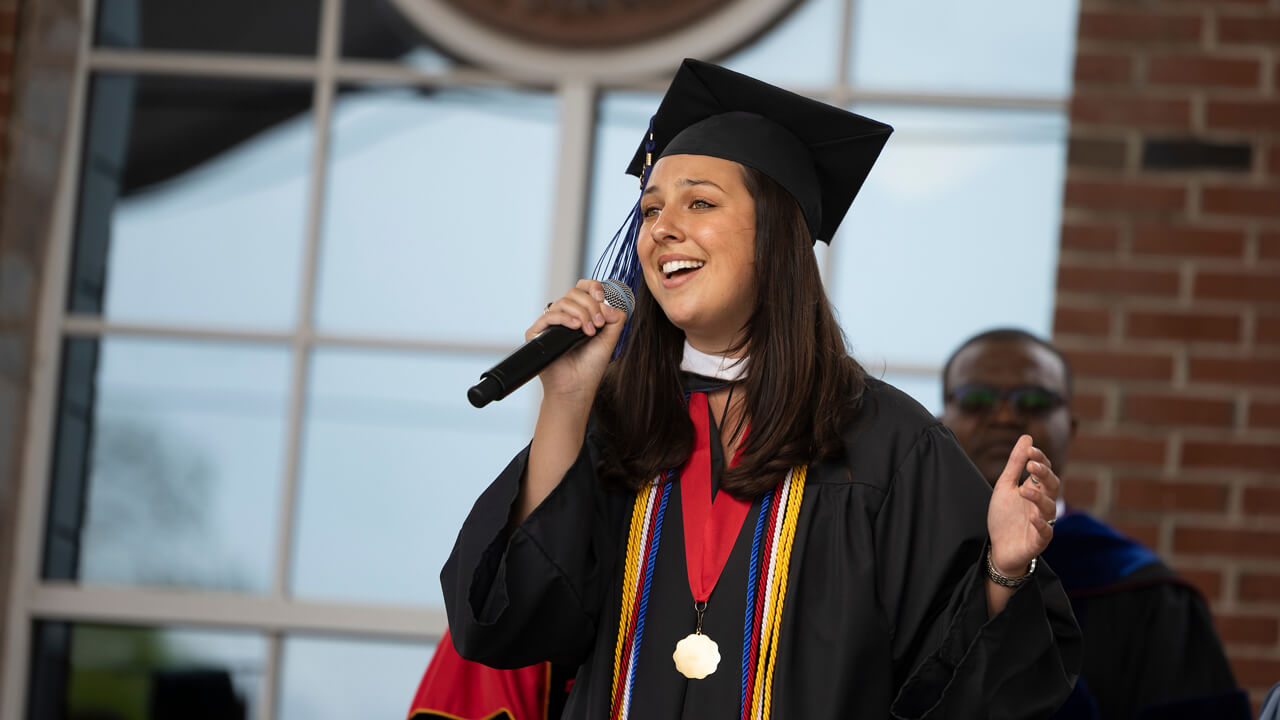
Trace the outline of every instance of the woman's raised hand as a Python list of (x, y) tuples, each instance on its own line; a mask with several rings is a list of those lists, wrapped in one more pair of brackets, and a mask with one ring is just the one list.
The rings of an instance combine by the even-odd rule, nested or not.
[[(1044, 453), (1032, 445), (1032, 436), (1024, 435), (1019, 438), (1001, 475), (995, 484), (988, 511), (988, 530), (991, 542), (991, 561), (997, 572), (1010, 577), (1025, 576), (1030, 562), (1048, 546), (1053, 534), (1052, 524), (1056, 515), (1056, 500), (1060, 490), (1060, 481)], [(1029, 478), (1019, 486), (1023, 468), (1029, 472)]]
[(544, 400), (584, 403), (588, 409), (621, 333), (626, 317), (625, 311), (605, 305), (601, 282), (583, 278), (562, 297), (549, 304), (545, 311), (525, 333), (526, 341), (553, 325), (559, 325), (582, 330), (590, 339), (574, 348), (546, 367), (538, 376), (543, 387)]

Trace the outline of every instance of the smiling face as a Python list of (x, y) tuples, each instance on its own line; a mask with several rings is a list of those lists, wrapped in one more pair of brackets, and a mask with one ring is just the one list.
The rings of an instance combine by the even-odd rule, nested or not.
[(648, 289), (672, 323), (683, 331), (691, 345), (704, 352), (721, 353), (736, 344), (755, 308), (754, 266), (755, 262), (755, 202), (745, 184), (743, 166), (731, 161), (700, 155), (674, 155), (661, 158), (654, 166), (640, 205), (644, 223), (636, 245)]

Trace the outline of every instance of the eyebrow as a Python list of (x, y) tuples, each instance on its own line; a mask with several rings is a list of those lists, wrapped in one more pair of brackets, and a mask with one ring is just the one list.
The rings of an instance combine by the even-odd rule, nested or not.
[[(724, 192), (723, 188), (711, 180), (696, 178), (683, 178), (678, 180), (674, 183), (676, 188), (683, 187), (689, 187), (701, 185), (709, 185)], [(659, 187), (651, 185), (645, 189), (643, 195), (659, 192)]]

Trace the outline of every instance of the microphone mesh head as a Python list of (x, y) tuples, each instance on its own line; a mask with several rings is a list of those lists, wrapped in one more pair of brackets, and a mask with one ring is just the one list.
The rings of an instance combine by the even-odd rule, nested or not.
[(623, 310), (629, 317), (634, 308), (635, 298), (632, 290), (624, 283), (616, 279), (602, 280), (602, 287), (605, 298), (605, 303), (611, 307)]

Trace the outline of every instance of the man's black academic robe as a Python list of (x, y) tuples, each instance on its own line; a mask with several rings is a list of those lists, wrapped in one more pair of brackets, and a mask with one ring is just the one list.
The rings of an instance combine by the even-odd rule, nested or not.
[(1126, 720), (1132, 718), (1246, 720), (1252, 715), (1247, 696), (1238, 688), (1213, 626), (1211, 615), (1198, 591), (1176, 575), (1154, 553), (1083, 512), (1072, 512), (1058, 520), (1053, 541), (1044, 555), (1057, 570), (1068, 593), (1084, 636), (1084, 661), (1079, 682), (1068, 703), (1055, 715), (1055, 720)]

